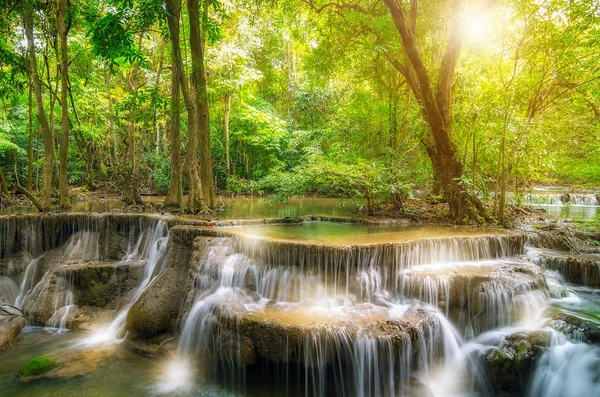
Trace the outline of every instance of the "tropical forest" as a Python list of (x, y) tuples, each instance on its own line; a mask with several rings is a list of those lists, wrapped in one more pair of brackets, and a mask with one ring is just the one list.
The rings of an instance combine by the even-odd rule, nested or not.
[(0, 396), (405, 397), (600, 397), (600, 2), (596, 0), (0, 0)]

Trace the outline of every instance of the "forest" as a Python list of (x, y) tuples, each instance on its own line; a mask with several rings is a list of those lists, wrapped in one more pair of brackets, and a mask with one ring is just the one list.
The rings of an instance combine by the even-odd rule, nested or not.
[(272, 195), (277, 201), (296, 196), (336, 197), (363, 200), (369, 212), (384, 206), (390, 211), (404, 211), (403, 202), (423, 189), (448, 204), (448, 216), (456, 223), (504, 222), (507, 196), (519, 198), (534, 184), (585, 187), (600, 186), (600, 4), (595, 0), (421, 0), (164, 0), (0, 0), (0, 180), (2, 201), (9, 204), (14, 191), (42, 210), (70, 207), (76, 196), (99, 190), (120, 195), (127, 205), (141, 205), (145, 194), (166, 195), (164, 207), (191, 213), (210, 213), (219, 203), (219, 196)]

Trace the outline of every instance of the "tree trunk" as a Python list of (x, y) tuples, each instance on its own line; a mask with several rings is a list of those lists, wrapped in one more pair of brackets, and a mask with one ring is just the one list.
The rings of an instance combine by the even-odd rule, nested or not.
[(169, 190), (164, 202), (164, 206), (180, 209), (183, 205), (182, 177), (181, 172), (180, 132), (180, 99), (179, 84), (177, 66), (175, 44), (172, 44), (172, 65), (171, 88), (171, 114), (169, 127), (170, 137), (170, 149), (171, 147), (170, 159), (171, 169)]
[(227, 174), (229, 176), (231, 172), (230, 155), (230, 136), (229, 125), (231, 106), (231, 97), (230, 93), (226, 93), (224, 99), (224, 122), (223, 120), (224, 127), (225, 149), (226, 160)]
[(188, 197), (187, 210), (192, 213), (196, 212), (202, 208), (199, 185), (200, 185), (200, 180), (197, 167), (196, 152), (198, 129), (196, 106), (195, 98), (196, 94), (194, 90), (190, 85), (184, 69), (180, 43), (180, 27), (179, 23), (181, 10), (179, 1), (175, 0), (167, 0), (167, 11), (169, 16), (167, 18), (171, 42), (173, 47), (172, 51), (177, 65), (177, 71), (180, 88), (183, 96), (188, 116), (188, 141), (186, 146), (186, 150), (184, 168), (188, 183)]
[[(140, 180), (139, 176), (137, 152), (138, 148), (136, 137), (136, 121), (137, 99), (134, 99), (129, 110), (127, 133), (128, 147), (127, 145), (128, 169), (125, 176), (124, 185), (123, 200), (126, 205), (143, 204), (139, 190), (139, 186)], [(126, 87), (130, 95), (136, 96), (139, 85), (137, 81), (139, 70), (135, 65), (126, 79)], [(140, 33), (140, 45), (142, 35)]]
[(118, 145), (116, 133), (115, 129), (115, 125), (113, 113), (113, 103), (111, 89), (110, 76), (107, 68), (105, 71), (104, 76), (107, 90), (108, 108), (108, 116), (107, 114), (109, 132), (112, 142), (112, 165), (115, 166), (119, 164), (118, 157)]
[(69, 134), (68, 93), (68, 56), (67, 39), (70, 28), (70, 7), (69, 0), (57, 0), (57, 21), (60, 43), (60, 59), (61, 81), (61, 133), (59, 157), (59, 206), (62, 208), (70, 208), (70, 203), (68, 183), (68, 156)]
[[(197, 142), (199, 157), (199, 163), (198, 180), (194, 174), (192, 182), (198, 184), (193, 188), (198, 190), (192, 200), (198, 201), (201, 211), (212, 210), (216, 203), (210, 146), (210, 122), (206, 78), (205, 74), (204, 55), (206, 40), (206, 30), (201, 30), (199, 0), (187, 0), (190, 29), (190, 46), (192, 62), (191, 80), (194, 93), (198, 127)], [(203, 19), (208, 13), (209, 2), (204, 1), (203, 6)]]
[(28, 69), (28, 86), (29, 84), (28, 93), (28, 132), (29, 143), (28, 148), (28, 170), (27, 189), (32, 192), (33, 184), (33, 134), (34, 134), (33, 127), (33, 105), (31, 77)]
[(37, 70), (37, 65), (34, 45), (33, 26), (33, 7), (32, 0), (24, 0), (23, 5), (24, 26), (27, 42), (30, 73), (33, 86), (36, 103), (36, 110), (38, 118), (43, 134), (45, 155), (43, 173), (42, 206), (44, 210), (49, 210), (51, 205), (52, 182), (54, 157), (55, 157), (54, 148), (53, 136), (49, 126), (43, 102), (41, 84)]
[(8, 196), (9, 194), (9, 192), (7, 182), (4, 174), (0, 166), (0, 191), (4, 196)]

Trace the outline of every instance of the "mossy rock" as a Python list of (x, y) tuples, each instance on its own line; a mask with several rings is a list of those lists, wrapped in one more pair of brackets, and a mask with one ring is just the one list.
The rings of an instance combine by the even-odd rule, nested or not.
[(23, 378), (35, 376), (43, 374), (53, 369), (57, 366), (56, 362), (49, 358), (44, 356), (40, 356), (31, 360), (20, 369), (19, 376), (21, 378)]

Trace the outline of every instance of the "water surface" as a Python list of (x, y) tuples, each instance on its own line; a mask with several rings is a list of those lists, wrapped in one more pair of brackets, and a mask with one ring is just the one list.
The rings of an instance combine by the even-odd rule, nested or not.
[(456, 237), (466, 237), (505, 233), (500, 230), (442, 225), (425, 224), (421, 225), (403, 224), (370, 224), (322, 221), (312, 221), (296, 224), (282, 224), (262, 226), (249, 225), (223, 228), (216, 229), (245, 236), (279, 240), (288, 240), (331, 245), (341, 245), (368, 244), (388, 242), (399, 242), (427, 238)]

